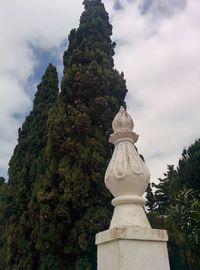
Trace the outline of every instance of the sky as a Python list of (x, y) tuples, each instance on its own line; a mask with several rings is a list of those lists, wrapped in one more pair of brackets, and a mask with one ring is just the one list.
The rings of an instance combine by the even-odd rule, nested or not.
[[(200, 0), (103, 0), (105, 6), (110, 15), (110, 21), (113, 26), (113, 34), (112, 38), (117, 44), (115, 58), (115, 65), (118, 70), (124, 72), (129, 92), (126, 99), (128, 111), (133, 117), (135, 125), (134, 131), (140, 135), (137, 145), (138, 150), (145, 157), (146, 163), (151, 172), (151, 181), (156, 182), (166, 172), (167, 164), (172, 164), (176, 166), (183, 149), (191, 145), (200, 135), (200, 20)], [(82, 0), (20, 0), (16, 1), (10, 0), (0, 0), (0, 100), (0, 176), (7, 177), (8, 163), (17, 142), (18, 130), (31, 109), (36, 88), (47, 65), (51, 62), (57, 66), (61, 78), (62, 75), (62, 58), (63, 52), (67, 47), (67, 38), (71, 29), (78, 27), (80, 16), (83, 10)]]

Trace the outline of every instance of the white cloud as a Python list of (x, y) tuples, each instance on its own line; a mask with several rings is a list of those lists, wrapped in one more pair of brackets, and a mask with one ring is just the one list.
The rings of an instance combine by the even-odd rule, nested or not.
[[(200, 96), (200, 80), (198, 79), (200, 71), (200, 0), (188, 0), (187, 6), (183, 0), (142, 1), (136, 0), (118, 0), (122, 6), (121, 10), (113, 10), (114, 0), (104, 0), (107, 9), (111, 16), (111, 21), (114, 27), (113, 32), (117, 44), (115, 60), (117, 69), (124, 71), (129, 91), (127, 99), (128, 108), (135, 120), (135, 131), (140, 134), (138, 146), (140, 152), (145, 156), (147, 164), (152, 173), (152, 180), (162, 176), (166, 169), (166, 165), (177, 162), (183, 147), (188, 146), (199, 136), (200, 108), (199, 104)], [(1, 38), (0, 51), (0, 172), (6, 169), (17, 138), (17, 130), (20, 125), (19, 121), (14, 118), (14, 113), (23, 113), (29, 110), (32, 102), (27, 94), (26, 87), (29, 78), (38, 64), (38, 60), (34, 58), (32, 46), (48, 50), (59, 46), (67, 36), (71, 28), (78, 26), (79, 18), (83, 8), (80, 0), (51, 0), (26, 0), (14, 1), (0, 1), (0, 32)], [(141, 16), (141, 7), (144, 2), (153, 3)]]
[[(50, 1), (46, 0), (26, 0), (14, 1), (9, 0), (5, 1), (0, 1), (0, 34), (1, 38), (0, 47), (0, 131), (0, 174), (7, 170), (7, 165), (17, 140), (17, 130), (21, 123), (13, 115), (27, 112), (30, 108), (32, 102), (29, 97), (26, 90), (27, 84), (29, 77), (33, 75), (34, 70), (37, 66), (38, 60), (34, 58), (33, 51), (33, 47), (40, 48), (47, 50), (53, 47), (59, 46), (68, 35), (71, 29), (78, 26), (79, 18), (83, 8), (80, 0), (75, 0), (71, 1), (71, 7), (69, 1), (63, 0), (54, 0)], [(31, 90), (35, 91), (36, 89)]]
[(140, 1), (125, 1), (121, 1), (123, 8), (117, 12), (112, 10), (111, 5), (108, 6), (109, 10), (112, 15), (112, 21), (114, 28), (114, 38), (120, 41), (117, 47), (115, 60), (117, 68), (124, 71), (129, 91), (127, 101), (129, 110), (132, 114), (135, 120), (136, 131), (140, 134), (140, 139), (138, 145), (140, 152), (144, 154), (147, 163), (152, 173), (152, 180), (154, 181), (166, 171), (166, 164), (176, 164), (181, 154), (183, 147), (188, 147), (196, 138), (200, 137), (200, 130), (199, 126), (200, 118), (200, 82), (199, 78), (200, 68), (200, 2), (197, 0), (189, 1), (185, 7), (183, 6), (179, 9), (175, 6), (175, 1), (162, 1), (162, 5), (166, 5), (165, 10), (173, 10), (173, 6), (178, 10), (173, 14), (167, 11), (165, 17), (156, 16), (160, 11), (160, 5), (155, 6), (156, 0), (152, 8), (143, 16), (140, 12), (139, 8)]

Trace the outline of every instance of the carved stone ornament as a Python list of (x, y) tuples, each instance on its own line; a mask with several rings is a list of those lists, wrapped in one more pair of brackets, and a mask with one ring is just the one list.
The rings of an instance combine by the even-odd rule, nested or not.
[(112, 125), (114, 133), (110, 137), (109, 142), (113, 143), (115, 146), (114, 152), (107, 169), (105, 176), (105, 184), (115, 198), (113, 199), (112, 203), (115, 207), (114, 213), (110, 227), (125, 226), (136, 226), (151, 227), (144, 212), (143, 207), (145, 203), (143, 196), (147, 188), (150, 181), (150, 172), (139, 155), (134, 145), (139, 136), (133, 131), (134, 125), (132, 118), (122, 106), (114, 119)]

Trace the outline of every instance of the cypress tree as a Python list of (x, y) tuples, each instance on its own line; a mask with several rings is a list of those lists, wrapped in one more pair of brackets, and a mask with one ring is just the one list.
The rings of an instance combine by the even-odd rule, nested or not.
[(0, 177), (0, 189), (5, 183), (5, 178), (4, 177)]
[(147, 210), (147, 211), (151, 211), (155, 210), (156, 204), (155, 197), (152, 189), (152, 185), (151, 182), (148, 186), (147, 190), (146, 191), (146, 196), (145, 196), (147, 201), (146, 204), (146, 206), (145, 206)]
[(171, 204), (173, 202), (174, 194), (177, 191), (175, 187), (176, 187), (177, 178), (178, 178), (177, 172), (174, 168), (174, 165), (168, 165), (167, 167), (167, 171), (168, 172), (164, 173), (164, 178), (159, 178), (159, 182), (160, 181), (158, 184), (152, 183), (152, 187), (156, 188), (156, 190), (154, 194), (156, 209), (161, 215), (166, 215), (167, 210), (168, 208)]
[(6, 254), (4, 260), (6, 260), (6, 269), (32, 269), (32, 265), (35, 257), (31, 228), (33, 220), (33, 217), (29, 206), (36, 181), (39, 181), (40, 177), (45, 172), (45, 147), (47, 143), (47, 122), (48, 112), (57, 98), (58, 92), (58, 79), (56, 69), (51, 63), (47, 69), (43, 77), (41, 83), (37, 86), (38, 90), (35, 95), (33, 108), (29, 115), (26, 119), (19, 131), (18, 143), (9, 164), (9, 179), (2, 204), (2, 214), (5, 222)]
[(112, 27), (107, 13), (101, 0), (84, 0), (85, 9), (80, 19), (79, 29), (73, 29), (69, 36), (69, 46), (64, 55), (64, 72), (61, 85), (61, 92), (55, 105), (51, 110), (48, 121), (48, 133), (47, 156), (48, 166), (36, 195), (39, 214), (35, 227), (39, 257), (38, 269), (59, 270), (65, 269), (72, 270), (96, 270), (96, 260), (95, 235), (98, 232), (108, 228), (111, 215), (110, 196), (104, 185), (104, 174), (111, 155), (111, 147), (108, 143), (108, 138), (111, 131), (111, 123), (120, 106), (124, 104), (124, 99), (127, 91), (124, 78), (114, 67), (113, 57), (115, 44), (111, 41)]
[(197, 139), (195, 142), (186, 149), (183, 150), (182, 155), (179, 161), (178, 168), (179, 180), (179, 184), (182, 188), (184, 186), (187, 188), (191, 188), (200, 190), (200, 139)]

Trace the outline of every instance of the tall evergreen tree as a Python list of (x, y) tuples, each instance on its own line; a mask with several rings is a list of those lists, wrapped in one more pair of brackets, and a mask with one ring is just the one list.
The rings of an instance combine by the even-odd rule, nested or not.
[(47, 149), (48, 167), (43, 177), (42, 184), (36, 193), (37, 203), (39, 207), (39, 216), (35, 229), (37, 237), (37, 247), (40, 255), (37, 269), (60, 270), (64, 269), (73, 270), (96, 270), (96, 260), (95, 235), (98, 232), (108, 228), (111, 214), (110, 195), (104, 185), (104, 173), (111, 155), (111, 148), (108, 143), (108, 138), (111, 131), (111, 123), (120, 106), (124, 104), (124, 99), (127, 91), (123, 74), (119, 74), (114, 68), (113, 57), (115, 44), (111, 41), (112, 27), (109, 22), (108, 15), (101, 0), (84, 0), (85, 10), (81, 16), (79, 28), (72, 30), (69, 36), (69, 46), (64, 55), (64, 71), (59, 98), (49, 115), (48, 126), (48, 142)]
[(47, 142), (47, 119), (49, 110), (57, 99), (58, 91), (58, 79), (56, 69), (51, 63), (47, 69), (43, 77), (41, 82), (38, 86), (38, 90), (35, 95), (33, 109), (19, 130), (19, 134), (18, 143), (9, 164), (9, 178), (2, 204), (2, 217), (5, 222), (6, 254), (4, 260), (6, 260), (6, 269), (32, 269), (31, 266), (34, 259), (34, 250), (31, 235), (31, 222), (33, 222), (29, 207), (29, 203), (31, 200), (32, 193), (36, 181), (39, 181), (40, 177), (45, 172), (45, 149)]

